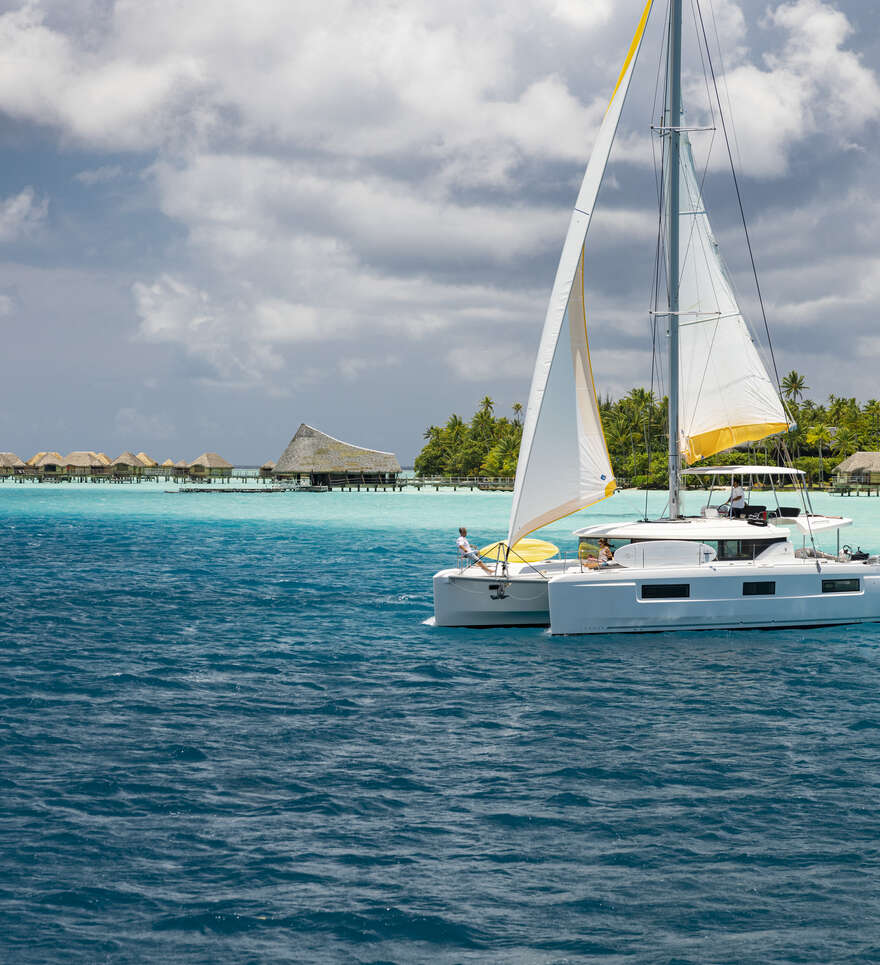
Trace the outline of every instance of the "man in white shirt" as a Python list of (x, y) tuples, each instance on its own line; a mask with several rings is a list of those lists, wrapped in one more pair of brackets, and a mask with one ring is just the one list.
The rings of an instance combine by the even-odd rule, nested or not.
[(465, 527), (460, 527), (457, 543), (460, 558), (469, 561), (469, 564), (475, 564), (482, 568), (486, 573), (491, 575), (491, 571), (481, 560), (476, 550), (472, 547), (467, 538), (467, 531)]
[(735, 481), (732, 486), (729, 501), (730, 515), (738, 518), (742, 516), (746, 506), (744, 491), (739, 481)]

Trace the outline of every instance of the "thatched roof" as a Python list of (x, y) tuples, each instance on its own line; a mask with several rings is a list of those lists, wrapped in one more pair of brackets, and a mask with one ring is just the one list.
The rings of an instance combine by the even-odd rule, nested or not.
[(276, 465), (274, 461), (270, 460), (261, 465), (260, 468), (262, 470), (269, 471), (274, 470)]
[(105, 452), (100, 452), (96, 454), (98, 458), (104, 466), (111, 466), (111, 461)]
[(22, 468), (26, 466), (26, 463), (21, 460), (14, 452), (0, 452), (0, 467), (5, 468)]
[(158, 466), (158, 463), (146, 454), (145, 452), (141, 451), (135, 456), (142, 465), (148, 468), (154, 468)]
[(105, 468), (104, 464), (95, 451), (74, 451), (67, 454), (63, 459), (62, 464), (67, 467), (84, 468)]
[(398, 473), (402, 470), (394, 453), (367, 449), (340, 441), (306, 424), (302, 424), (277, 462), (275, 469), (277, 473)]
[(834, 472), (843, 473), (850, 473), (863, 471), (872, 472), (880, 472), (880, 452), (866, 452), (860, 451), (855, 453), (836, 466)]
[(33, 467), (35, 467), (42, 457), (46, 455), (46, 451), (41, 451), (36, 453), (26, 461), (26, 465)]
[(174, 463), (174, 469), (180, 469), (185, 470), (189, 467), (185, 460), (181, 459)]
[(36, 461), (28, 462), (36, 468), (45, 467), (51, 465), (64, 465), (63, 459), (59, 452), (55, 451), (49, 451), (36, 454), (33, 458)]
[(167, 468), (173, 468), (174, 464), (172, 460), (169, 458), (162, 462), (160, 467)]
[(190, 463), (188, 468), (225, 469), (233, 469), (232, 465), (216, 453), (210, 452), (205, 452)]
[(111, 466), (122, 466), (132, 468), (142, 468), (143, 465), (134, 454), (129, 451), (126, 451), (112, 461)]

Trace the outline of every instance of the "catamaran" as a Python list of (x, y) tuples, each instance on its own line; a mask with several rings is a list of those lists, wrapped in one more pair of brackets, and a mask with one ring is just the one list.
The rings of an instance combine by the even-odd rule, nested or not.
[[(434, 575), (434, 623), (439, 626), (544, 625), (557, 634), (815, 626), (880, 621), (880, 558), (840, 545), (840, 532), (852, 520), (813, 513), (802, 472), (787, 466), (686, 467), (723, 450), (785, 432), (791, 427), (777, 382), (772, 381), (752, 339), (710, 225), (682, 111), (681, 82), (682, 0), (670, 0), (667, 22), (665, 108), (656, 133), (663, 145), (662, 197), (666, 298), (661, 304), (657, 285), (656, 315), (667, 322), (669, 503), (662, 518), (593, 525), (578, 529), (577, 559), (557, 559), (555, 546), (528, 538), (538, 529), (613, 495), (616, 485), (602, 426), (589, 354), (584, 287), (586, 241), (598, 195), (654, 0), (647, 0), (591, 154), (569, 224), (547, 310), (526, 410), (507, 538), (483, 554), (495, 564), (490, 574), (468, 561)], [(708, 498), (696, 517), (682, 514), (682, 481), (688, 476), (709, 481)], [(739, 480), (749, 489), (745, 507), (711, 504), (716, 490)], [(816, 545), (817, 535), (837, 532), (837, 552), (825, 554)]]

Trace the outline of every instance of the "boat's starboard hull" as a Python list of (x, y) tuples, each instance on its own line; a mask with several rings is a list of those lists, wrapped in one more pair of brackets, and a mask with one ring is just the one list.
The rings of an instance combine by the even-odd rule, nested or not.
[(669, 630), (702, 630), (818, 626), (880, 621), (880, 566), (874, 564), (798, 561), (773, 565), (706, 565), (662, 570), (615, 568), (604, 571), (556, 576), (547, 585), (552, 634), (600, 634), (620, 632), (653, 632)]

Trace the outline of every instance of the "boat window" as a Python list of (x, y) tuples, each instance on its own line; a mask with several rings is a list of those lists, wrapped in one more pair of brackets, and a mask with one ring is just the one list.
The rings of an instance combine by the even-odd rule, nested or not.
[(860, 588), (860, 581), (857, 577), (852, 579), (822, 579), (822, 593), (828, 593), (851, 592), (859, 592)]
[(754, 595), (775, 595), (775, 581), (745, 581), (743, 584), (743, 596)]
[[(580, 537), (579, 540), (578, 550), (579, 558), (583, 560), (590, 556), (597, 557), (599, 552), (598, 537)], [(621, 539), (609, 538), (608, 540), (612, 553), (622, 546), (627, 545), (631, 542), (629, 539)]]
[(769, 547), (776, 544), (786, 542), (786, 538), (757, 540), (753, 539), (737, 540), (719, 540), (717, 554), (718, 560), (751, 560), (757, 557)]
[(650, 599), (689, 598), (690, 594), (690, 584), (645, 584), (641, 586), (641, 599)]

